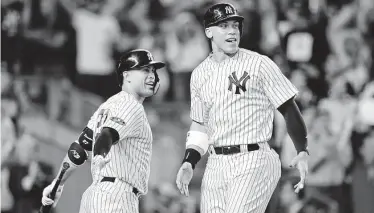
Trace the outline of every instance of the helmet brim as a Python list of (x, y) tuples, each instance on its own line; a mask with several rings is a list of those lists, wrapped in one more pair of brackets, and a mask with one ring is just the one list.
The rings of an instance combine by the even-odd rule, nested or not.
[(149, 63), (141, 66), (137, 66), (132, 69), (142, 68), (150, 66), (154, 66), (156, 70), (157, 69), (160, 69), (164, 67), (165, 67), (166, 64), (162, 62), (158, 61), (153, 61)]
[(231, 20), (236, 20), (240, 22), (242, 22), (244, 19), (244, 17), (239, 15), (229, 15), (231, 16), (227, 16), (210, 23), (206, 26), (204, 27), (206, 28), (210, 27), (215, 26), (224, 21)]

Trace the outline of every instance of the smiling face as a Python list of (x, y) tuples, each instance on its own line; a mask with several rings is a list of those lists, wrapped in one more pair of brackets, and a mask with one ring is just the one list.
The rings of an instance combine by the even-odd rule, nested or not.
[(154, 66), (148, 66), (135, 70), (133, 70), (124, 72), (124, 79), (129, 88), (140, 97), (146, 98), (151, 96), (154, 95), (155, 88), (156, 84), (156, 79), (155, 74), (156, 70)]
[(220, 52), (224, 52), (226, 54), (232, 54), (237, 52), (239, 48), (240, 36), (240, 23), (238, 20), (232, 19), (228, 19), (218, 23), (217, 25), (206, 28), (206, 36), (211, 39), (213, 51), (215, 50)]

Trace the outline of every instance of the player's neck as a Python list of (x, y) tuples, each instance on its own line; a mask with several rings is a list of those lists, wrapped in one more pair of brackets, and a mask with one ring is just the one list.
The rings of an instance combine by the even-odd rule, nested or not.
[(143, 103), (145, 99), (145, 98), (140, 96), (135, 92), (125, 86), (123, 86), (122, 88), (122, 92), (123, 91), (129, 94), (133, 97), (141, 104), (143, 104)]
[(217, 47), (215, 49), (213, 46), (212, 57), (214, 61), (218, 62), (218, 63), (233, 57), (234, 56), (235, 56), (238, 51), (237, 51), (234, 53), (226, 53), (222, 50)]

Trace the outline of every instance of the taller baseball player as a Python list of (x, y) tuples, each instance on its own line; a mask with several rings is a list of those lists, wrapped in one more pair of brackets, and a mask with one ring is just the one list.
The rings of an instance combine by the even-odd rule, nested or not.
[(105, 213), (135, 213), (139, 212), (139, 195), (146, 194), (148, 189), (148, 181), (150, 173), (150, 164), (152, 145), (152, 133), (142, 104), (145, 98), (154, 95), (159, 87), (159, 79), (156, 70), (166, 66), (163, 62), (154, 61), (150, 51), (139, 49), (128, 52), (122, 57), (117, 71), (119, 81), (122, 91), (111, 97), (98, 108), (77, 140), (70, 147), (63, 161), (70, 163), (70, 168), (66, 173), (60, 184), (60, 187), (54, 201), (48, 197), (52, 190), (54, 183), (44, 189), (42, 201), (43, 205), (56, 204), (60, 196), (65, 182), (74, 170), (90, 158), (93, 149), (93, 156), (91, 167), (93, 182), (83, 194), (80, 209), (81, 213), (92, 213), (96, 212)]
[(188, 185), (192, 179), (194, 166), (206, 152), (210, 152), (201, 188), (201, 213), (233, 213), (264, 212), (281, 175), (281, 166), (278, 154), (270, 148), (267, 142), (271, 137), (275, 110), (281, 112), (286, 121), (288, 132), (292, 139), (298, 154), (290, 164), (298, 168), (301, 178), (300, 182), (295, 186), (297, 192), (303, 188), (307, 169), (307, 159), (309, 154), (307, 150), (307, 131), (301, 114), (294, 100), (297, 90), (283, 74), (272, 60), (265, 56), (251, 51), (238, 48), (244, 19), (231, 4), (219, 3), (209, 8), (204, 17), (205, 32), (207, 37), (211, 40), (212, 52), (192, 73), (191, 82), (191, 111), (190, 116), (193, 120), (187, 135), (186, 150), (182, 165), (177, 175), (176, 183), (182, 194), (188, 196)]

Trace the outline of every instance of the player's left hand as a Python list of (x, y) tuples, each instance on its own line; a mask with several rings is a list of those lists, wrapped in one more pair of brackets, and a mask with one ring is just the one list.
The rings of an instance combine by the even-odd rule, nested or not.
[(308, 173), (308, 161), (309, 155), (307, 152), (303, 151), (302, 150), (291, 162), (290, 167), (293, 168), (297, 167), (298, 170), (300, 174), (300, 181), (294, 186), (295, 190), (296, 194), (297, 193), (302, 189), (304, 188), (306, 176)]
[[(97, 155), (93, 157), (92, 162), (92, 172), (94, 177), (98, 177), (100, 173), (100, 172), (104, 167), (110, 160), (109, 158), (104, 157), (101, 155)], [(98, 180), (98, 178), (94, 178), (95, 180)]]
[(61, 196), (63, 189), (63, 185), (58, 186), (55, 196), (54, 200), (48, 197), (52, 191), (54, 186), (56, 182), (56, 180), (53, 180), (53, 182), (45, 188), (43, 190), (42, 197), (42, 201), (41, 201), (44, 206), (51, 205), (53, 204), (53, 208), (55, 208)]
[(191, 163), (187, 162), (184, 162), (178, 172), (176, 182), (178, 188), (181, 193), (186, 196), (189, 196), (188, 186), (193, 176), (193, 171)]

